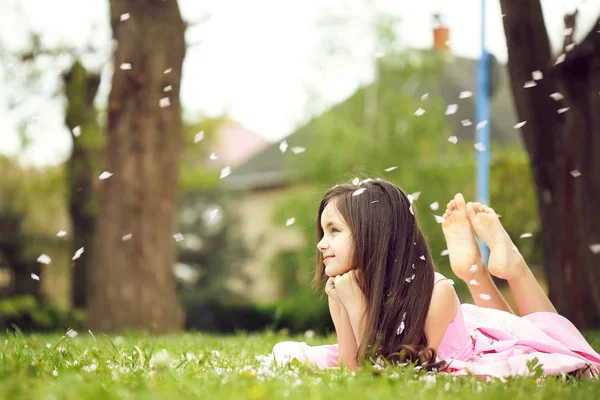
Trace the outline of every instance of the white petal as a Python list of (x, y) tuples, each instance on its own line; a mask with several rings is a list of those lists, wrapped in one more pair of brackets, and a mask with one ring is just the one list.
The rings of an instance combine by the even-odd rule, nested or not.
[(130, 233), (128, 234), (127, 234), (123, 236), (122, 237), (122, 241), (126, 241), (131, 239), (132, 238), (132, 234)]
[(411, 194), (411, 195), (415, 201), (419, 199), (421, 192), (415, 192)]
[(563, 108), (562, 108), (558, 110), (557, 109), (557, 113), (561, 114), (569, 110), (571, 108), (569, 107), (565, 107)]
[(81, 127), (79, 126), (77, 126), (72, 129), (72, 132), (75, 137), (79, 137), (81, 133)]
[(58, 237), (65, 237), (67, 234), (67, 232), (63, 230), (61, 230), (55, 235)]
[(99, 177), (100, 180), (104, 180), (109, 178), (114, 175), (113, 174), (107, 171), (103, 171)]
[(594, 244), (590, 244), (589, 246), (591, 251), (595, 254), (596, 254), (600, 253), (600, 243), (596, 243)]
[(164, 72), (164, 74), (168, 74), (168, 73), (172, 72), (172, 68), (167, 68)]
[(564, 96), (559, 92), (555, 92), (550, 95), (550, 97), (556, 101), (558, 101), (564, 99)]
[(486, 148), (484, 144), (479, 142), (475, 144), (474, 147), (477, 151), (482, 152), (486, 151)]
[(437, 211), (439, 208), (439, 203), (437, 202), (433, 202), (435, 203), (430, 204), (430, 208), (434, 211)]
[(44, 254), (42, 254), (37, 258), (37, 262), (41, 263), (46, 265), (51, 263), (51, 259), (48, 255)]
[(306, 151), (306, 149), (302, 147), (292, 147), (291, 150), (294, 154), (298, 154), (302, 153)]
[(405, 328), (405, 324), (404, 321), (401, 321), (401, 322), (397, 329), (396, 334), (399, 335), (403, 332)]
[(561, 63), (565, 60), (566, 56), (564, 53), (558, 56), (556, 61), (554, 65), (560, 64)]
[(429, 96), (428, 93), (426, 93), (422, 95), (421, 98), (422, 101), (428, 100)]
[(520, 238), (529, 238), (533, 236), (533, 234), (531, 233), (524, 233), (520, 235)]
[(360, 188), (356, 190), (352, 193), (352, 196), (357, 196), (361, 194), (365, 191), (366, 191), (366, 188)]
[(168, 85), (164, 87), (163, 90), (165, 92), (167, 92), (172, 91), (173, 87), (172, 89), (172, 85)]
[(487, 301), (491, 299), (491, 296), (487, 294), (481, 294), (478, 296), (482, 299)]
[(472, 124), (472, 122), (468, 119), (465, 119), (461, 120), (461, 123), (463, 127), (471, 126)]
[(205, 135), (204, 131), (199, 131), (201, 132), (196, 133), (194, 137), (194, 143), (197, 143), (203, 140), (205, 136)]
[(485, 127), (486, 125), (487, 127), (488, 122), (489, 121), (485, 120), (480, 122), (476, 125), (476, 130), (479, 130)]
[(421, 260), (425, 261), (425, 257), (426, 256), (422, 255), (420, 257)]
[(66, 335), (70, 337), (71, 338), (75, 338), (78, 334), (79, 333), (74, 330), (70, 328), (69, 328), (67, 332), (66, 331)]
[(470, 267), (469, 271), (473, 273), (474, 273), (478, 272), (479, 268), (477, 264), (474, 264)]
[(120, 65), (120, 69), (123, 70), (130, 70), (132, 69), (132, 65), (129, 63), (123, 63)]
[(543, 79), (543, 73), (539, 70), (537, 70), (532, 72), (532, 78), (537, 81)]
[(232, 167), (228, 166), (226, 167), (225, 167), (221, 170), (220, 177), (222, 179), (230, 175), (231, 173), (231, 168)]
[(468, 98), (473, 96), (473, 93), (470, 91), (461, 91), (459, 95), (459, 99), (461, 99)]
[(474, 279), (473, 279), (469, 281), (469, 285), (474, 286), (478, 286), (479, 284), (479, 282)]
[(295, 222), (295, 217), (293, 217), (288, 219), (287, 220), (285, 226), (290, 226), (294, 224)]
[(444, 218), (442, 216), (434, 215), (435, 219), (437, 223), (440, 223), (444, 222)]
[(458, 108), (458, 105), (456, 104), (448, 104), (445, 113), (445, 115), (451, 115), (456, 113)]
[(448, 142), (455, 144), (459, 141), (458, 140), (457, 136), (453, 135), (448, 138)]
[(389, 167), (383, 170), (386, 172), (389, 172), (394, 170), (397, 169), (397, 166), (391, 166), (393, 167)]
[(39, 281), (40, 279), (38, 275), (33, 273), (31, 273), (31, 277), (34, 281), (35, 280)]
[(214, 152), (210, 154), (209, 158), (212, 160), (216, 160), (218, 158), (216, 154), (216, 152), (215, 154)]
[(288, 145), (286, 140), (283, 140), (280, 144), (279, 148), (282, 153), (285, 153), (288, 148)]
[(361, 182), (360, 181), (359, 178), (355, 178), (352, 180), (352, 184), (357, 185)]
[(514, 125), (514, 129), (519, 129), (525, 125), (527, 121), (524, 121), (520, 122), (518, 124)]
[(579, 170), (575, 169), (571, 171), (570, 170), (570, 174), (574, 177), (578, 177), (581, 176), (581, 172)]
[(420, 116), (424, 114), (426, 112), (425, 109), (421, 108), (420, 108), (416, 110), (414, 114), (416, 116)]
[(531, 80), (532, 81), (527, 81), (524, 85), (523, 87), (525, 88), (529, 88), (537, 86), (537, 83), (535, 81)]
[(165, 108), (170, 106), (171, 104), (169, 97), (164, 97), (159, 100), (159, 105), (161, 108)]
[(130, 17), (130, 13), (124, 13), (120, 15), (120, 21), (123, 22), (129, 19)]
[(447, 256), (449, 254), (449, 250), (447, 249), (446, 249), (442, 251), (440, 255), (443, 256)]
[(184, 236), (180, 233), (177, 233), (173, 235), (173, 238), (177, 241), (175, 242), (179, 242), (183, 240), (184, 240)]

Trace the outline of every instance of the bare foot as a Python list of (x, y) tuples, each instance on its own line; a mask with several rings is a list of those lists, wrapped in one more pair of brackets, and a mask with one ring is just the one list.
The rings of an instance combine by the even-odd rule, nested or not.
[(466, 213), (476, 233), (484, 242), (490, 250), (490, 255), (488, 263), (488, 269), (491, 274), (499, 278), (510, 281), (519, 278), (525, 271), (526, 265), (521, 255), (499, 220), (498, 216), (492, 208), (478, 203), (473, 203), (469, 202), (466, 206)]
[(443, 216), (442, 229), (447, 243), (451, 267), (455, 275), (464, 281), (468, 281), (471, 277), (470, 269), (474, 264), (481, 265), (482, 263), (480, 251), (474, 235), (473, 229), (466, 213), (466, 207), (464, 197), (459, 193), (447, 204), (447, 208)]

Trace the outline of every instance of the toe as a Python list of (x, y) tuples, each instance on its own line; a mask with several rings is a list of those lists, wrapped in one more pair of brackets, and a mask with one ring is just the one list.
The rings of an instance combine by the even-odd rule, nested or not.
[(469, 219), (471, 219), (475, 218), (477, 213), (474, 207), (474, 203), (470, 202), (469, 201), (466, 205), (466, 212)]
[(465, 201), (464, 197), (461, 193), (457, 193), (454, 198), (454, 199), (457, 209), (462, 210), (466, 209), (465, 208)]

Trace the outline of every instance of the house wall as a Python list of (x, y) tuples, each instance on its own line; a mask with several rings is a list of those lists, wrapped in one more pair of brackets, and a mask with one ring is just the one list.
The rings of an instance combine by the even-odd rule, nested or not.
[(281, 298), (281, 289), (275, 277), (271, 271), (273, 257), (282, 251), (296, 251), (301, 248), (303, 241), (302, 233), (292, 226), (286, 228), (284, 220), (275, 225), (271, 214), (275, 201), (290, 192), (291, 187), (280, 187), (278, 188), (258, 190), (246, 192), (233, 201), (240, 223), (241, 232), (250, 253), (249, 258), (244, 267), (244, 272), (252, 277), (252, 283), (248, 285), (239, 278), (232, 278), (229, 283), (232, 290), (245, 296), (257, 302), (272, 302)]

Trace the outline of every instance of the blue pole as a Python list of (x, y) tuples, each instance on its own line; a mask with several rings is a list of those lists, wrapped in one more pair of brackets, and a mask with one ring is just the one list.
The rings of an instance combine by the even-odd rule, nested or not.
[[(476, 130), (477, 142), (482, 144), (484, 149), (479, 148), (476, 152), (477, 160), (477, 201), (484, 204), (490, 205), (489, 197), (490, 141), (489, 90), (489, 58), (485, 44), (485, 6), (486, 0), (481, 0), (481, 56), (478, 64), (477, 73), (476, 117), (478, 129)], [(480, 240), (479, 244), (483, 258), (486, 263), (489, 257), (489, 250), (485, 244)]]

